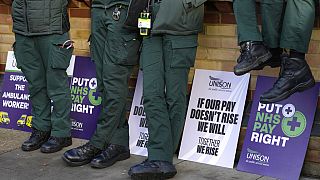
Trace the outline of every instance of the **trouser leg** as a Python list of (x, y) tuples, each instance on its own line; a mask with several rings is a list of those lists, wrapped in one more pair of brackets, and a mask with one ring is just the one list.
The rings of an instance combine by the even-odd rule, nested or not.
[(44, 36), (37, 37), (38, 44), (44, 64), (46, 64), (46, 71), (43, 76), (47, 77), (46, 85), (47, 83), (47, 92), (49, 97), (52, 101), (52, 105), (53, 107), (51, 115), (51, 122), (52, 126), (51, 135), (57, 137), (71, 137), (71, 124), (70, 115), (71, 107), (72, 103), (70, 90), (68, 77), (66, 71), (69, 65), (73, 50), (73, 48), (69, 48), (69, 49), (61, 47), (62, 44), (68, 40), (70, 40), (68, 32), (63, 34), (56, 34)]
[(22, 71), (28, 81), (29, 92), (30, 94), (30, 98), (32, 106), (32, 112), (33, 118), (32, 123), (32, 127), (42, 131), (51, 131), (51, 118), (50, 120), (51, 112), (51, 105), (50, 100), (47, 94), (47, 86), (46, 82), (47, 80), (45, 75), (46, 71), (45, 70), (46, 66), (43, 62), (40, 54), (40, 50), (37, 47), (35, 38), (31, 37), (27, 37), (17, 34), (15, 35), (16, 41), (14, 50), (15, 52), (15, 56), (17, 60), (18, 66)]
[(261, 2), (261, 6), (262, 26), (262, 31), (263, 41), (271, 48), (276, 48), (280, 47), (280, 36), (282, 28), (283, 16), (284, 14), (285, 4), (284, 0), (264, 0), (262, 1)]
[(256, 7), (255, 0), (234, 0), (233, 3), (233, 7), (236, 20), (237, 24), (238, 41), (239, 45), (241, 42), (248, 41), (262, 41), (262, 36), (259, 29), (257, 22), (256, 11)]
[(123, 23), (125, 19), (125, 12), (121, 12), (122, 15), (119, 21), (114, 21), (111, 16), (114, 9), (112, 7), (106, 10), (97, 8), (93, 8), (93, 12), (92, 33), (91, 37), (93, 41), (91, 43), (94, 59), (97, 69), (97, 75), (99, 88), (103, 94), (103, 107), (98, 120), (96, 131), (90, 141), (95, 147), (102, 149), (106, 147), (110, 143), (124, 146), (128, 146), (128, 141), (129, 137), (128, 132), (128, 124), (126, 116), (126, 105), (128, 93), (128, 81), (133, 68), (134, 63), (131, 56), (133, 51), (138, 51), (139, 46), (139, 42), (136, 41), (137, 37), (136, 32), (129, 31), (123, 28)]
[(179, 36), (165, 35), (164, 41), (165, 71), (166, 97), (167, 108), (169, 113), (169, 117), (171, 126), (171, 130), (173, 145), (172, 149), (174, 153), (177, 148), (179, 144), (182, 132), (184, 126), (187, 107), (186, 96), (187, 96), (188, 76), (190, 67), (194, 65), (195, 58), (196, 54), (197, 44), (197, 35)]
[(307, 53), (309, 44), (314, 23), (315, 13), (315, 0), (288, 0), (287, 3), (284, 19), (280, 45), (283, 48), (292, 49), (303, 53)]
[(143, 88), (144, 106), (146, 114), (148, 121), (148, 130), (149, 134), (148, 145), (148, 160), (160, 160), (172, 162), (173, 149), (173, 145), (171, 125), (166, 101), (165, 96), (165, 73), (164, 68), (163, 45), (163, 40), (162, 36), (153, 36), (144, 39), (143, 42), (142, 54), (141, 55), (142, 60), (141, 60), (143, 72)]

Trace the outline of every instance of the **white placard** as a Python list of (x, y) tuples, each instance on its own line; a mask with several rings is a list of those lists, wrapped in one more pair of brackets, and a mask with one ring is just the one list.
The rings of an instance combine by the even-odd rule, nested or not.
[(229, 168), (233, 168), (234, 161), (239, 134), (248, 86), (250, 75), (246, 74), (242, 76), (235, 76), (233, 72), (229, 72), (206, 70), (196, 70), (195, 73), (186, 119), (180, 151), (179, 155), (179, 159), (188, 160), (207, 164), (220, 166)]
[[(21, 70), (17, 68), (17, 64), (16, 59), (14, 55), (14, 52), (12, 51), (8, 51), (6, 64), (5, 71), (8, 72), (21, 72)], [(74, 67), (75, 61), (75, 55), (72, 55), (68, 69), (66, 71), (68, 75), (69, 76), (73, 76)]]
[(147, 121), (144, 110), (143, 103), (142, 95), (143, 93), (143, 75), (141, 71), (139, 71), (137, 82), (136, 84), (134, 96), (131, 108), (129, 119), (129, 143), (131, 155), (132, 154), (144, 156), (147, 156), (148, 154), (146, 146), (147, 146), (149, 134), (148, 135)]

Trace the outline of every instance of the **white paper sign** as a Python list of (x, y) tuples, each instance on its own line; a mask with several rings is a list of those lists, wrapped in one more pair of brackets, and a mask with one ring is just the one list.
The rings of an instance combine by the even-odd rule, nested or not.
[(247, 92), (250, 75), (246, 74), (242, 76), (235, 76), (233, 72), (229, 72), (206, 70), (196, 70), (195, 73), (186, 119), (180, 151), (179, 155), (179, 159), (188, 160), (207, 164), (220, 166), (229, 168), (233, 168), (234, 161), (238, 139)]
[(143, 103), (142, 95), (143, 91), (143, 75), (141, 71), (139, 71), (137, 82), (136, 84), (134, 96), (130, 113), (129, 120), (129, 142), (130, 150), (131, 154), (146, 156), (148, 155), (147, 149), (148, 137), (149, 137), (147, 125), (147, 121), (144, 110)]
[[(21, 72), (21, 70), (17, 68), (17, 64), (16, 59), (14, 55), (14, 52), (12, 51), (8, 51), (6, 64), (5, 71), (8, 72)], [(73, 76), (74, 67), (75, 61), (75, 55), (72, 55), (68, 69), (66, 71), (68, 75), (69, 76)]]

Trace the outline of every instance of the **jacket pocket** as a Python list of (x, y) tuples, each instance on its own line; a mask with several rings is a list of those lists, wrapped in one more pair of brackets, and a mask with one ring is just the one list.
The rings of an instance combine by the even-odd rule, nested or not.
[[(60, 69), (65, 70), (68, 68), (73, 51), (74, 48), (70, 45), (70, 46), (65, 45), (65, 43), (69, 40), (67, 35), (67, 37), (65, 38), (57, 39), (53, 41), (52, 40), (52, 44), (50, 52), (50, 59), (51, 67), (54, 69)], [(60, 35), (63, 37), (66, 35)]]
[(197, 35), (191, 35), (187, 36), (181, 36), (184, 38), (174, 39), (171, 41), (172, 47), (172, 59), (170, 65), (170, 67), (175, 68), (189, 68), (194, 66), (196, 54), (197, 46)]
[(139, 48), (140, 50), (141, 40), (137, 36), (135, 32), (134, 34), (130, 34), (124, 35), (115, 34), (110, 37), (109, 46), (110, 51), (109, 56), (111, 57), (111, 61), (116, 64), (123, 65), (134, 65), (138, 64), (138, 60), (140, 55)]

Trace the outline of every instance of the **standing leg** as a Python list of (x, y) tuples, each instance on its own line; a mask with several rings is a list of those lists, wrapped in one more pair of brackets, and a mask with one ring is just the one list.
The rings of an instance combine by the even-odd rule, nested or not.
[(188, 76), (190, 68), (194, 65), (196, 53), (197, 45), (197, 35), (181, 36), (176, 36), (166, 35), (164, 39), (165, 74), (166, 90), (166, 98), (171, 126), (171, 131), (173, 143), (171, 159), (178, 146), (180, 142), (181, 135), (184, 125), (187, 106), (186, 98), (187, 94)]
[(68, 77), (66, 71), (69, 65), (73, 50), (73, 48), (69, 48), (61, 47), (66, 41), (70, 40), (68, 32), (63, 34), (56, 34), (38, 37), (37, 38), (37, 44), (40, 50), (43, 62), (45, 65), (46, 72), (44, 76), (48, 77), (47, 78), (47, 92), (49, 97), (52, 101), (52, 105), (53, 107), (51, 115), (51, 120), (52, 126), (51, 133), (51, 137), (47, 143), (43, 144), (41, 148), (41, 152), (47, 153), (51, 153), (56, 152), (60, 150), (64, 147), (70, 146), (72, 144), (71, 131), (71, 125), (70, 114), (72, 102), (71, 97)]
[(16, 41), (14, 51), (17, 62), (18, 68), (20, 68), (28, 81), (29, 92), (32, 105), (32, 112), (33, 118), (32, 125), (33, 131), (29, 139), (22, 144), (22, 150), (26, 151), (30, 151), (38, 149), (41, 145), (47, 141), (50, 135), (51, 127), (51, 122), (50, 118), (51, 114), (51, 105), (50, 100), (47, 94), (47, 89), (45, 71), (45, 67), (42, 61), (42, 58), (38, 49), (36, 45), (35, 38), (31, 37), (21, 36), (23, 35), (15, 34)]

